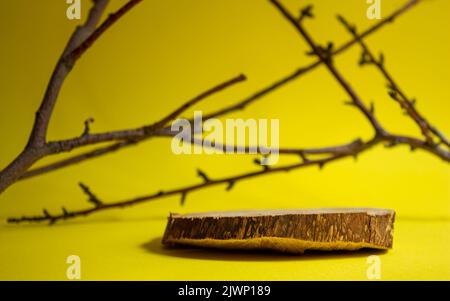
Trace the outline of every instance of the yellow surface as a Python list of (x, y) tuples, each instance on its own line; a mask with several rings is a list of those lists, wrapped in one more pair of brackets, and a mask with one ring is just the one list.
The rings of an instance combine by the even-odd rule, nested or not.
[(290, 238), (266, 237), (256, 238), (240, 240), (232, 239), (221, 240), (217, 239), (168, 239), (166, 244), (180, 244), (190, 246), (196, 246), (220, 249), (240, 249), (255, 250), (259, 249), (264, 250), (272, 250), (289, 253), (298, 254), (304, 253), (307, 250), (356, 250), (364, 248), (387, 249), (387, 248), (364, 242), (359, 243), (351, 242), (328, 242), (324, 243)]
[[(221, 186), (189, 194), (185, 207), (179, 207), (179, 197), (171, 197), (124, 210), (115, 210), (51, 227), (43, 225), (0, 225), (0, 279), (66, 279), (66, 257), (73, 254), (81, 257), (82, 279), (366, 279), (367, 255), (378, 254), (382, 260), (382, 279), (450, 279), (450, 177), (448, 164), (424, 152), (411, 152), (405, 147), (386, 149), (380, 146), (361, 155), (357, 161), (346, 159), (326, 166), (322, 171), (312, 168), (240, 182), (229, 193)], [(114, 27), (83, 57), (65, 83), (51, 122), (49, 139), (78, 136), (82, 131), (83, 120), (95, 117), (94, 131), (126, 128), (154, 121), (197, 93), (241, 72), (248, 76), (248, 81), (211, 98), (196, 107), (207, 112), (236, 101), (312, 60), (302, 54), (308, 49), (292, 28), (266, 0), (169, 0), (165, 1), (144, 1)], [(393, 208), (397, 213), (393, 250), (383, 254), (376, 251), (288, 256), (256, 253), (230, 253), (199, 250), (163, 250), (160, 243), (168, 213), (242, 209), (334, 207), (340, 206)], [(88, 184), (104, 201), (108, 202), (199, 182), (194, 169), (201, 168), (212, 178), (253, 170), (252, 155), (176, 156), (170, 152), (170, 140), (162, 137), (136, 147), (73, 167), (15, 184), (0, 196), (0, 218), (41, 212), (43, 207), (55, 213), (63, 206), (73, 209), (89, 206), (75, 183), (81, 180)], [(79, 21), (68, 21), (65, 16), (66, 1), (42, 0), (0, 1), (0, 28), (2, 39), (0, 50), (0, 88), (2, 92), (0, 116), (0, 167), (6, 166), (24, 146), (51, 71), (67, 39)], [(384, 50), (387, 65), (407, 93), (418, 98), (418, 109), (448, 136), (450, 132), (449, 113), (450, 45), (446, 28), (450, 27), (450, 1), (437, 0), (425, 2), (366, 40), (374, 51)], [(280, 118), (281, 146), (303, 147), (322, 146), (348, 142), (357, 137), (368, 138), (372, 133), (368, 123), (359, 112), (341, 103), (348, 98), (324, 68), (319, 69), (278, 90), (248, 108), (227, 117)], [(385, 82), (373, 68), (357, 68), (360, 50), (355, 47), (337, 59), (337, 66), (366, 101), (375, 100), (377, 115), (389, 130), (419, 135), (417, 128), (386, 95)], [(338, 11), (364, 29), (374, 22), (365, 18), (366, 3), (361, 0), (335, 1), (314, 1), (316, 19), (308, 21), (307, 28), (322, 44), (332, 39), (337, 45), (349, 38), (334, 18)], [(382, 1), (382, 14), (388, 13), (405, 1)], [(285, 0), (288, 7), (295, 11), (308, 2)], [(125, 1), (112, 0), (111, 11)], [(295, 158), (282, 159), (282, 164), (299, 159)], [(85, 13), (89, 4), (87, 0), (82, 3)]]

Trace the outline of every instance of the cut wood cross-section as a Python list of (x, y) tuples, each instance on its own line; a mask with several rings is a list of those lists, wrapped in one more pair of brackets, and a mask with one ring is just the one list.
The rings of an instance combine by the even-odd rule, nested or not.
[(261, 249), (295, 253), (302, 253), (306, 250), (355, 250), (363, 248), (388, 249), (392, 248), (393, 240), (393, 226), (396, 213), (392, 210), (365, 208), (328, 208), (324, 209), (278, 210), (262, 210), (240, 211), (197, 213), (183, 215), (177, 214), (170, 214), (168, 222), (162, 242), (166, 246), (183, 245), (229, 249)]

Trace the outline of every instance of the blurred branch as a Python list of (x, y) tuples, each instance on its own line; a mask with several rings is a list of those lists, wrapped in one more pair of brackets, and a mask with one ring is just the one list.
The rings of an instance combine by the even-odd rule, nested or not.
[(135, 140), (128, 140), (119, 142), (103, 147), (77, 155), (45, 165), (41, 167), (33, 168), (21, 175), (18, 180), (26, 179), (40, 175), (50, 172), (82, 162), (89, 159), (98, 157), (106, 154), (111, 153), (120, 149), (136, 144), (138, 142)]
[[(106, 147), (99, 147), (98, 149), (55, 162), (44, 166), (32, 169), (21, 175), (19, 179), (24, 179), (32, 177), (56, 170), (110, 153), (137, 144), (155, 136), (170, 137), (177, 134), (171, 131), (169, 126), (167, 128), (154, 130), (154, 135), (150, 135), (129, 141), (122, 141)], [(239, 101), (232, 105), (223, 108), (215, 112), (209, 114), (205, 116), (205, 120), (225, 115), (236, 111), (245, 109), (249, 105), (265, 96), (313, 70), (321, 65), (322, 61), (320, 59), (306, 66), (298, 68), (292, 73), (278, 80), (266, 87)], [(380, 29), (385, 25), (390, 24), (399, 16), (406, 12), (420, 2), (419, 0), (409, 0), (408, 2), (352, 39), (344, 43), (340, 46), (332, 50), (333, 57), (338, 55), (344, 52), (359, 41)], [(280, 149), (280, 153), (297, 153), (299, 150)], [(307, 6), (308, 9), (302, 13), (312, 14), (312, 6)]]
[[(44, 174), (56, 170), (73, 165), (88, 159), (101, 156), (135, 144), (148, 138), (147, 137), (140, 140), (129, 140), (116, 143), (90, 151), (40, 167), (29, 170), (20, 177), (19, 180), (23, 180)], [(349, 154), (353, 149), (355, 147), (362, 143), (360, 139), (355, 140), (346, 144), (329, 147), (317, 148), (278, 148), (278, 154), (303, 155), (338, 154)], [(222, 149), (233, 149), (235, 152), (238, 148), (244, 150), (243, 153), (249, 153), (249, 149), (254, 149), (261, 153), (263, 152), (268, 153), (272, 149), (244, 146), (246, 147), (233, 146), (231, 147), (225, 144), (216, 143), (214, 148)], [(206, 141), (192, 136), (191, 143), (199, 145), (204, 145)], [(171, 132), (172, 133), (164, 133), (158, 136), (165, 137), (172, 137), (176, 134)]]
[[(285, 85), (317, 68), (322, 65), (322, 61), (320, 59), (306, 66), (300, 67), (290, 74), (276, 81), (270, 85), (256, 92), (250, 96), (239, 101), (233, 105), (219, 110), (204, 117), (206, 119), (222, 116), (239, 110), (243, 110), (247, 106), (255, 101)], [(412, 8), (423, 0), (409, 0), (408, 2), (370, 27), (359, 34), (357, 38), (353, 38), (332, 50), (331, 55), (335, 57), (343, 53), (359, 41), (374, 33), (386, 25), (391, 23), (398, 17)], [(312, 6), (311, 5), (310, 12), (311, 13)]]
[(450, 145), (446, 137), (426, 120), (417, 110), (415, 100), (410, 100), (402, 90), (385, 67), (385, 61), (384, 56), (381, 52), (379, 59), (375, 56), (363, 40), (359, 39), (355, 25), (350, 25), (343, 16), (338, 15), (338, 19), (344, 26), (358, 41), (363, 51), (361, 55), (360, 64), (362, 66), (366, 64), (374, 65), (382, 74), (388, 82), (389, 94), (394, 100), (398, 102), (401, 107), (413, 120), (419, 127), (428, 144), (433, 145), (433, 137), (429, 134), (432, 133), (438, 137), (448, 148)]
[(370, 123), (375, 131), (375, 135), (378, 136), (384, 135), (385, 131), (370, 109), (366, 107), (362, 100), (351, 86), (336, 68), (332, 62), (332, 44), (330, 43), (324, 48), (316, 44), (313, 39), (304, 28), (301, 21), (300, 22), (291, 14), (288, 11), (278, 0), (269, 0), (279, 11), (293, 26), (304, 39), (311, 48), (312, 52), (311, 53), (317, 56), (347, 93), (351, 99), (351, 103), (359, 109)]
[[(439, 157), (445, 161), (450, 162), (450, 152), (444, 149), (438, 144), (432, 144), (427, 140), (423, 141), (419, 139), (411, 137), (389, 133), (383, 127), (375, 116), (373, 104), (369, 109), (351, 86), (337, 69), (333, 63), (332, 58), (332, 43), (329, 43), (327, 47), (322, 47), (316, 44), (314, 40), (304, 27), (302, 22), (300, 22), (283, 6), (279, 0), (269, 0), (279, 11), (285, 18), (298, 32), (311, 48), (311, 52), (319, 58), (337, 81), (351, 98), (351, 104), (358, 108), (370, 123), (375, 131), (374, 140), (386, 142), (388, 146), (393, 146), (401, 144), (408, 144), (412, 150), (417, 149), (421, 149), (431, 153)], [(355, 36), (358, 42), (362, 41), (355, 32)], [(378, 63), (383, 66), (383, 58)]]
[(70, 211), (64, 208), (62, 212), (52, 215), (46, 209), (44, 214), (32, 216), (25, 216), (7, 219), (9, 223), (38, 222), (49, 222), (49, 224), (53, 224), (58, 221), (72, 219), (78, 217), (87, 216), (91, 214), (110, 209), (124, 208), (142, 203), (172, 196), (181, 196), (181, 204), (184, 204), (186, 198), (189, 193), (202, 189), (223, 184), (226, 184), (226, 191), (231, 190), (237, 182), (252, 178), (276, 173), (285, 172), (310, 166), (317, 166), (321, 169), (327, 164), (340, 159), (351, 156), (356, 156), (360, 153), (374, 146), (379, 142), (377, 137), (375, 140), (371, 140), (364, 143), (361, 142), (358, 147), (355, 147), (352, 152), (345, 154), (344, 153), (332, 154), (324, 158), (319, 159), (302, 161), (289, 165), (274, 167), (267, 167), (261, 170), (254, 171), (223, 178), (215, 179), (210, 178), (202, 171), (198, 169), (198, 174), (202, 179), (202, 183), (192, 185), (165, 191), (159, 191), (153, 194), (142, 196), (135, 198), (108, 203), (103, 203), (99, 206), (95, 205), (90, 207), (78, 210)]

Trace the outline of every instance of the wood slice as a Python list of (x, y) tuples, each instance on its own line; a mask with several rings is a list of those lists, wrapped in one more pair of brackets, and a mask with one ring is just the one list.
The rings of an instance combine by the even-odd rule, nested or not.
[(240, 211), (197, 213), (183, 215), (171, 213), (167, 224), (162, 243), (167, 246), (182, 245), (229, 249), (264, 249), (295, 253), (303, 253), (306, 249), (325, 250), (354, 250), (363, 248), (387, 249), (392, 248), (393, 238), (393, 226), (396, 213), (392, 210), (364, 208), (327, 208), (323, 209), (281, 210), (262, 210)]

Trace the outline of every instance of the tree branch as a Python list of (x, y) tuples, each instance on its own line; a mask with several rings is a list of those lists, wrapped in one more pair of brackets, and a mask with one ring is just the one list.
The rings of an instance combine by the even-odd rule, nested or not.
[(54, 215), (47, 214), (32, 216), (26, 216), (9, 218), (8, 223), (38, 222), (48, 222), (51, 224), (61, 220), (65, 220), (85, 216), (105, 210), (127, 207), (171, 196), (179, 195), (183, 204), (188, 194), (194, 191), (223, 184), (226, 184), (226, 190), (228, 191), (239, 181), (276, 173), (285, 172), (310, 166), (317, 166), (322, 168), (329, 163), (350, 156), (355, 156), (381, 142), (379, 138), (374, 139), (358, 145), (360, 146), (354, 148), (352, 152), (345, 154), (333, 154), (327, 157), (315, 160), (309, 160), (283, 166), (266, 168), (259, 170), (218, 179), (211, 179), (202, 171), (198, 169), (198, 174), (202, 179), (202, 183), (164, 191), (159, 191), (153, 194), (141, 196), (136, 198), (118, 201), (110, 203), (102, 203), (102, 205), (73, 211), (67, 211)]
[[(246, 79), (244, 75), (240, 74), (201, 93), (164, 118), (154, 124), (146, 125), (138, 128), (92, 134), (89, 132), (89, 123), (85, 124), (85, 129), (83, 133), (80, 137), (58, 141), (49, 142), (45, 144), (29, 156), (25, 157), (30, 163), (24, 164), (23, 160), (19, 162), (15, 168), (10, 168), (16, 170), (22, 166), (21, 172), (18, 177), (14, 181), (27, 178), (64, 167), (117, 150), (123, 147), (135, 144), (139, 141), (155, 136), (157, 131), (161, 129), (165, 124), (198, 102), (206, 98)], [(119, 141), (118, 143), (66, 159), (26, 172), (26, 169), (39, 159), (45, 156), (71, 151), (75, 148), (109, 141)], [(6, 173), (1, 172), (0, 175), (0, 189), (2, 184), (2, 176), (8, 178)], [(14, 178), (10, 176), (11, 182)]]
[(300, 22), (297, 21), (278, 0), (269, 0), (279, 11), (291, 24), (305, 40), (311, 48), (313, 53), (317, 56), (347, 93), (350, 97), (354, 105), (359, 108), (359, 109), (368, 120), (374, 129), (377, 135), (383, 135), (385, 131), (369, 108), (367, 108), (363, 102), (348, 82), (344, 78), (341, 74), (335, 67), (331, 60), (332, 56), (332, 44), (325, 50), (318, 46), (310, 35), (306, 31)]
[[(302, 76), (313, 70), (323, 63), (320, 59), (315, 62), (306, 66), (298, 68), (292, 73), (276, 81), (270, 85), (243, 99), (231, 105), (205, 116), (205, 120), (212, 118), (219, 117), (235, 111), (242, 110), (252, 103), (260, 99), (268, 94)], [(52, 163), (48, 165), (31, 170), (20, 177), (20, 179), (23, 179), (38, 175), (82, 162), (86, 160), (98, 157), (144, 141), (153, 136), (136, 140), (119, 142), (113, 145), (106, 147), (101, 147), (95, 150), (63, 160)], [(406, 12), (420, 2), (420, 0), (409, 0), (407, 3), (370, 27), (357, 36), (333, 50), (332, 55), (336, 56), (344, 52), (359, 41), (380, 29), (385, 25), (392, 23), (396, 18)], [(154, 131), (156, 136), (166, 136), (175, 135), (171, 131), (170, 127)], [(296, 149), (291, 152), (296, 152)]]
[[(373, 108), (367, 108), (361, 99), (350, 85), (336, 68), (332, 61), (331, 49), (330, 44), (326, 49), (321, 47), (316, 44), (311, 36), (305, 29), (302, 23), (298, 22), (278, 0), (269, 0), (290, 23), (298, 32), (312, 49), (312, 53), (318, 57), (325, 65), (336, 80), (348, 94), (352, 100), (352, 104), (356, 106), (370, 122), (375, 131), (375, 139), (385, 141), (395, 145), (400, 144), (408, 144), (412, 149), (419, 148), (436, 155), (445, 161), (450, 162), (450, 152), (443, 149), (437, 145), (429, 145), (428, 141), (422, 141), (418, 139), (410, 137), (392, 134), (386, 131), (375, 117)], [(356, 35), (357, 42), (362, 40)]]
[[(62, 160), (29, 170), (20, 177), (19, 180), (27, 179), (79, 163), (85, 160), (98, 157), (118, 150), (130, 146), (135, 145), (140, 142), (147, 139), (147, 138), (140, 140), (132, 140), (119, 142), (87, 152)], [(305, 155), (342, 154), (347, 154), (362, 143), (361, 139), (358, 139), (346, 144), (331, 147), (315, 148), (278, 148), (278, 154)], [(244, 153), (249, 153), (250, 149), (256, 149), (259, 153), (271, 151), (270, 149), (245, 146), (246, 147), (233, 146), (234, 152), (238, 149), (244, 149)], [(205, 140), (197, 138), (193, 138), (191, 143), (199, 145), (205, 145)], [(231, 149), (228, 145), (224, 144), (216, 143), (213, 148), (224, 149)], [(168, 137), (172, 138), (176, 133), (164, 133), (160, 135), (156, 134), (161, 137)]]
[(18, 180), (22, 180), (60, 169), (66, 167), (82, 162), (89, 159), (98, 157), (118, 150), (128, 146), (135, 145), (138, 141), (131, 140), (118, 142), (104, 147), (98, 148), (94, 150), (90, 151), (65, 159), (39, 167), (31, 169), (20, 176)]
[(114, 131), (93, 134), (85, 133), (79, 137), (58, 141), (49, 142), (45, 145), (49, 150), (49, 154), (55, 154), (63, 152), (67, 152), (79, 147), (106, 142), (130, 140), (135, 141), (154, 136), (156, 130), (161, 129), (166, 123), (175, 118), (180, 114), (195, 104), (202, 100), (231, 86), (245, 80), (245, 76), (241, 74), (225, 82), (219, 84), (188, 101), (176, 110), (156, 123), (146, 125), (136, 128)]
[(25, 148), (5, 169), (0, 172), (0, 194), (12, 184), (37, 161), (50, 153), (51, 149), (46, 146), (46, 138), (48, 125), (61, 88), (67, 76), (80, 56), (110, 27), (141, 0), (131, 0), (127, 3), (114, 14), (113, 14), (96, 29), (97, 24), (98, 24), (109, 1), (110, 0), (95, 0), (85, 23), (76, 29), (69, 40), (53, 72), (40, 106), (36, 113), (34, 124), (27, 144)]
[[(73, 62), (77, 61), (105, 32), (119, 20), (134, 7), (143, 0), (127, 0), (129, 1), (115, 12), (109, 15), (108, 18), (85, 39), (76, 48), (69, 52), (68, 57), (68, 61), (73, 60)], [(98, 3), (104, 0), (95, 0), (94, 3), (95, 3), (94, 8)]]
[(413, 120), (419, 127), (428, 144), (432, 145), (434, 144), (433, 139), (430, 133), (435, 134), (442, 142), (448, 146), (450, 145), (445, 136), (434, 127), (430, 125), (427, 121), (417, 110), (414, 101), (410, 100), (399, 86), (385, 67), (384, 56), (382, 53), (378, 59), (375, 56), (363, 40), (359, 39), (356, 29), (356, 26), (348, 24), (344, 17), (339, 15), (338, 19), (343, 25), (358, 41), (363, 51), (361, 56), (360, 65), (371, 64), (377, 68), (389, 83), (390, 92), (390, 96), (399, 103), (401, 107)]
[(224, 89), (230, 86), (235, 84), (246, 80), (245, 74), (241, 74), (221, 84), (209, 90), (208, 90), (197, 96), (185, 103), (177, 109), (153, 125), (152, 127), (154, 130), (162, 128), (172, 121), (185, 111), (203, 99)]
[[(300, 67), (290, 74), (276, 81), (270, 85), (258, 91), (252, 95), (240, 101), (233, 105), (210, 114), (204, 117), (205, 120), (211, 118), (222, 116), (229, 113), (243, 109), (250, 104), (268, 94), (302, 76), (322, 65), (322, 61), (320, 59), (306, 66)], [(391, 23), (398, 17), (409, 10), (422, 1), (423, 0), (409, 0), (408, 2), (387, 16), (359, 34), (357, 39), (353, 38), (335, 49), (332, 49), (332, 56), (335, 57), (343, 53), (359, 41), (358, 39), (363, 39), (379, 30), (384, 26)]]

